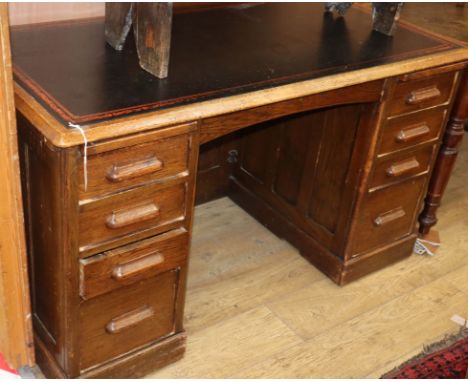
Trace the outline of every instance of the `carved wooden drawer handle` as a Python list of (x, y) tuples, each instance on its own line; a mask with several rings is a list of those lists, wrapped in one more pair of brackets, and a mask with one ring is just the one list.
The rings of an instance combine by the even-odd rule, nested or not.
[(150, 174), (158, 171), (163, 168), (163, 162), (155, 157), (153, 157), (128, 164), (115, 164), (111, 167), (107, 173), (106, 177), (108, 181), (113, 182), (119, 182), (130, 179), (132, 178)]
[(410, 105), (414, 105), (430, 100), (430, 99), (439, 97), (441, 95), (440, 90), (436, 87), (438, 86), (431, 86), (431, 87), (415, 90), (410, 93), (406, 100), (406, 103)]
[(395, 209), (387, 212), (380, 215), (374, 219), (374, 225), (378, 227), (382, 226), (396, 220), (405, 216), (405, 212), (402, 207), (399, 207)]
[(149, 269), (157, 266), (163, 263), (165, 259), (163, 255), (155, 251), (145, 256), (129, 262), (124, 264), (121, 264), (115, 267), (112, 272), (112, 278), (118, 281), (124, 280)]
[(402, 175), (407, 172), (417, 168), (421, 165), (420, 164), (416, 159), (417, 158), (411, 158), (411, 159), (394, 164), (387, 168), (386, 172), (387, 176), (392, 177), (397, 177)]
[(117, 317), (111, 320), (106, 326), (106, 331), (111, 334), (116, 334), (126, 329), (139, 323), (144, 320), (149, 318), (155, 314), (153, 307), (146, 305), (141, 307)]
[(159, 215), (160, 211), (158, 206), (153, 203), (141, 206), (130, 209), (121, 211), (113, 212), (106, 220), (106, 226), (111, 229), (116, 229), (125, 227), (129, 225), (148, 220), (155, 218)]
[(397, 142), (407, 142), (411, 140), (415, 139), (428, 134), (430, 132), (430, 128), (425, 124), (420, 125), (416, 126), (412, 126), (403, 129), (397, 134), (396, 139)]

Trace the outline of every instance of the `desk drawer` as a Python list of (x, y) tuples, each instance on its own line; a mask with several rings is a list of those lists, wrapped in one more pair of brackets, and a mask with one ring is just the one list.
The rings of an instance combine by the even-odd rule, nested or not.
[[(87, 191), (84, 190), (83, 177), (80, 177), (80, 198), (85, 199), (102, 196), (138, 186), (155, 181), (163, 181), (170, 177), (188, 175), (188, 157), (190, 135), (184, 134), (151, 141), (147, 143), (135, 145), (89, 156), (87, 168), (88, 180)], [(83, 168), (81, 163), (80, 174)]]
[(397, 115), (438, 105), (448, 102), (451, 95), (454, 84), (455, 75), (454, 71), (430, 77), (397, 83), (396, 87), (388, 105), (389, 115)]
[[(90, 248), (97, 248), (105, 243), (108, 249), (110, 242), (116, 242), (125, 236), (139, 234), (139, 238), (148, 237), (160, 232), (171, 223), (184, 221), (186, 213), (186, 182), (163, 187), (155, 185), (140, 188), (115, 195), (87, 204), (82, 205), (80, 209), (79, 237), (80, 251), (90, 255)], [(125, 242), (136, 241), (129, 237)], [(124, 243), (116, 243), (116, 246)]]
[(178, 272), (173, 270), (126, 288), (120, 289), (83, 302), (80, 309), (80, 366), (82, 370), (98, 364), (162, 337), (168, 335), (174, 331), (174, 317)]
[(353, 254), (360, 254), (403, 237), (413, 232), (417, 213), (419, 211), (420, 201), (425, 184), (426, 179), (425, 175), (417, 178), (406, 181), (406, 182), (367, 194), (364, 204), (357, 220), (355, 238), (353, 249)]
[(370, 189), (380, 187), (409, 178), (418, 174), (421, 174), (429, 171), (431, 161), (436, 145), (430, 145), (419, 149), (402, 153), (396, 153), (376, 161), (372, 177), (370, 183)]
[(179, 228), (149, 239), (143, 240), (84, 259), (80, 260), (80, 294), (82, 298), (88, 299), (134, 283), (156, 275), (177, 267), (186, 261), (188, 252), (189, 240), (188, 232), (184, 228)]
[(440, 135), (446, 115), (446, 108), (437, 108), (435, 109), (427, 110), (391, 119), (387, 121), (383, 129), (379, 150), (380, 155), (386, 154), (426, 142), (437, 140)]

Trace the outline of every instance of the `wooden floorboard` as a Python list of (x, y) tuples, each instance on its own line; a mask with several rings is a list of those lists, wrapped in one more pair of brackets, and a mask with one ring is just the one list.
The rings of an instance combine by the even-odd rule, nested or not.
[(242, 370), (252, 367), (258, 363), (275, 355), (281, 349), (294, 347), (303, 341), (283, 324), (269, 309), (260, 305), (252, 310), (224, 320), (205, 329), (194, 333), (188, 338), (187, 351), (186, 357), (181, 361), (160, 371), (157, 375), (151, 377), (166, 378), (227, 378), (236, 376)]
[(189, 290), (187, 298), (191, 302), (187, 305), (185, 325), (189, 332), (196, 331), (233, 316), (284, 296), (294, 294), (302, 288), (323, 277), (318, 271), (292, 251), (285, 251), (271, 257), (271, 262), (260, 269), (256, 269), (236, 275), (221, 281)]
[(468, 295), (468, 265), (466, 265), (448, 274), (444, 277), (444, 280), (448, 281), (449, 283), (467, 295)]
[(438, 227), (443, 245), (434, 257), (414, 256), (344, 287), (338, 287), (303, 259), (293, 247), (272, 234), (226, 197), (197, 207), (196, 211), (189, 277), (185, 325), (188, 333), (187, 354), (183, 360), (148, 376), (152, 378), (209, 377), (262, 377), (267, 378), (294, 377), (378, 377), (422, 350), (423, 345), (429, 344), (459, 330), (459, 326), (449, 319), (455, 314), (468, 318), (468, 193), (466, 187), (468, 168), (468, 140), (464, 140), (456, 167), (440, 209)]
[(438, 281), (424, 286), (409, 294), (404, 295), (354, 318), (343, 322), (329, 330), (324, 332), (297, 346), (291, 347), (248, 370), (240, 370), (236, 377), (257, 378), (357, 378), (366, 376), (384, 363), (388, 363), (401, 354), (408, 352), (418, 344), (434, 338), (439, 338), (448, 332), (453, 331), (455, 324), (449, 320), (454, 311), (462, 315), (468, 313), (467, 296), (447, 283)]

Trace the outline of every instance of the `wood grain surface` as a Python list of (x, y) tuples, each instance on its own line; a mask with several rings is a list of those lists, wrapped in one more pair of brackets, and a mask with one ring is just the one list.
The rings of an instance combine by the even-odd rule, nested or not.
[(27, 270), (26, 247), (24, 231), (24, 222), (19, 171), (19, 163), (16, 124), (14, 105), (13, 90), (7, 8), (7, 4), (3, 2), (0, 6), (0, 150), (0, 173), (2, 177), (0, 184), (0, 327), (0, 352), (4, 354), (7, 362), (14, 368), (33, 364), (34, 360)]

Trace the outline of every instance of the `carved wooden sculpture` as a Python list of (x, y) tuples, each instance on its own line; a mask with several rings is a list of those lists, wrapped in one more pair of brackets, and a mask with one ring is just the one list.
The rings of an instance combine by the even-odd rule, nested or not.
[(126, 39), (133, 23), (134, 36), (141, 67), (155, 76), (161, 79), (167, 77), (169, 61), (171, 38), (172, 14), (172, 3), (150, 2), (152, 3), (106, 3), (105, 26), (105, 34), (107, 42), (116, 50), (122, 50)]

